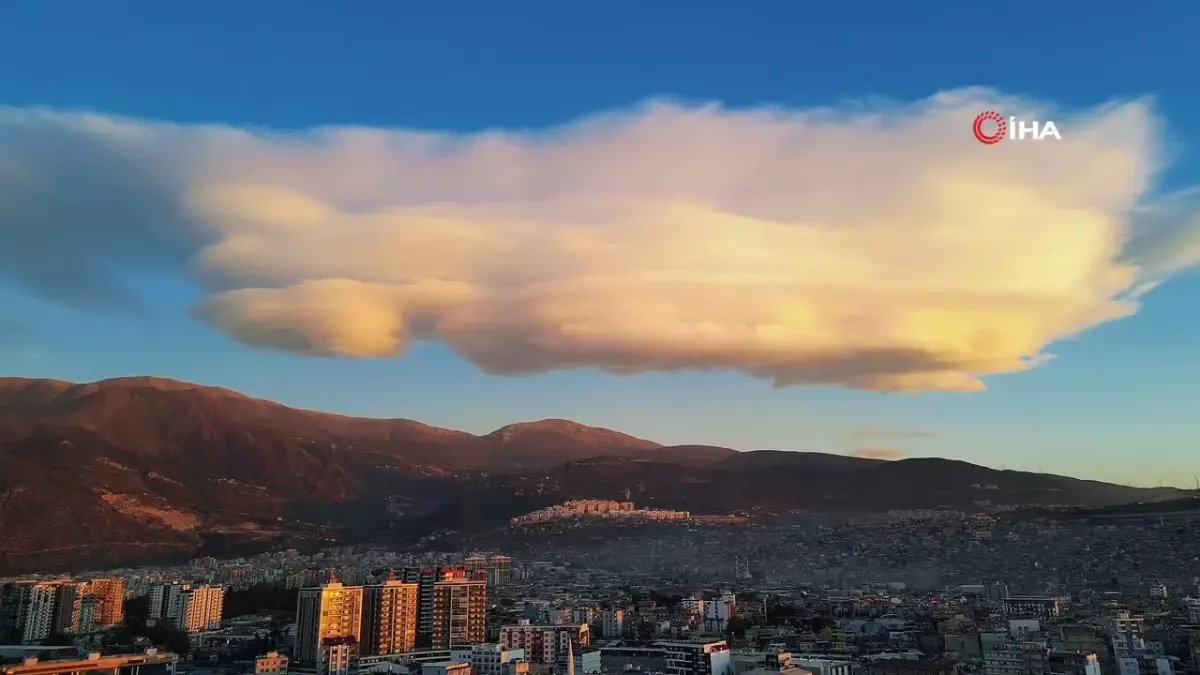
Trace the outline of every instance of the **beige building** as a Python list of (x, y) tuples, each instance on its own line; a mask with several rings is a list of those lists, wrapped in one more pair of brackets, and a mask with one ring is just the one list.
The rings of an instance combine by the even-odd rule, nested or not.
[(280, 654), (276, 651), (270, 651), (256, 658), (255, 663), (255, 675), (287, 675), (289, 663), (288, 657)]
[(219, 628), (223, 617), (223, 601), (225, 588), (217, 586), (197, 586), (186, 590), (180, 594), (179, 613), (175, 623), (180, 629), (190, 632), (197, 632)]
[(382, 585), (364, 587), (362, 604), (363, 614), (361, 655), (393, 654), (411, 651), (415, 646), (417, 634), (419, 584), (400, 582), (393, 576)]

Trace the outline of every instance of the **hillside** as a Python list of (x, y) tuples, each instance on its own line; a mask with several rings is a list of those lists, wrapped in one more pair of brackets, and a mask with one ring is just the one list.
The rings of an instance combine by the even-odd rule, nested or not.
[(87, 384), (0, 378), (0, 499), (0, 572), (39, 565), (74, 566), (160, 559), (254, 547), (408, 538), (438, 528), (485, 527), (558, 499), (578, 497), (616, 498), (629, 488), (635, 501), (702, 512), (827, 510), (860, 511), (946, 505), (967, 506), (983, 498), (998, 503), (1112, 504), (1174, 496), (1177, 491), (1136, 489), (1053, 476), (997, 471), (946, 459), (886, 461), (807, 453), (735, 451), (711, 446), (666, 447), (614, 431), (558, 420), (513, 424), (481, 436), (404, 419), (363, 419), (295, 409), (226, 390), (155, 378), (126, 378)]

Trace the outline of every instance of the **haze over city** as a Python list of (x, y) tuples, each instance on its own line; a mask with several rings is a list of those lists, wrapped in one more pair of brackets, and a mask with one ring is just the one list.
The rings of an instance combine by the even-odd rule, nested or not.
[[(531, 2), (527, 15), (484, 5), (465, 13), (379, 4), (364, 12), (270, 3), (79, 7), (63, 22), (54, 3), (13, 3), (0, 28), (0, 375), (85, 382), (130, 375), (153, 375), (223, 387), (293, 406), (361, 416), (407, 418), (481, 434), (517, 421), (561, 417), (668, 444), (813, 451), (886, 459), (932, 456), (1137, 485), (1194, 487), (1197, 465), (1200, 262), (1200, 99), (1192, 72), (1200, 54), (1185, 30), (1196, 10), (1162, 2), (1135, 13), (1100, 7), (1084, 18), (1066, 5), (1040, 9), (1037, 21), (978, 22), (988, 7), (952, 6), (921, 20), (881, 3), (865, 21), (851, 6), (781, 9), (785, 16), (702, 3), (576, 7)], [(975, 115), (985, 110), (1056, 123), (1063, 140), (980, 144), (969, 131)], [(986, 59), (956, 57), (983, 44)], [(423, 27), (453, 24), (452, 38)]]

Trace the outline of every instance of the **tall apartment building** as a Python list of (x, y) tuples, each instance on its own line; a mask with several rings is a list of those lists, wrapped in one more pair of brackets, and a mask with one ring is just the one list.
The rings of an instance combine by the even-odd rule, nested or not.
[(526, 620), (514, 626), (505, 626), (500, 629), (499, 643), (511, 649), (524, 649), (525, 658), (529, 663), (543, 665), (566, 664), (570, 650), (582, 654), (590, 645), (590, 630), (588, 624), (572, 625), (533, 625)]
[(95, 632), (99, 626), (97, 622), (100, 615), (102, 603), (101, 598), (94, 596), (84, 596), (81, 601), (78, 625), (76, 633), (81, 634), (89, 634)]
[(196, 586), (181, 593), (179, 613), (175, 618), (177, 627), (188, 632), (197, 632), (219, 628), (223, 615), (223, 603), (225, 588), (218, 586)]
[(463, 559), (462, 566), (469, 574), (479, 573), (486, 574), (487, 568), (487, 559), (484, 555), (474, 554)]
[(723, 633), (728, 629), (729, 620), (736, 615), (736, 596), (730, 592), (724, 592), (720, 598), (706, 602), (703, 615), (704, 627), (707, 632), (714, 633)]
[(0, 644), (9, 644), (19, 641), (21, 609), (25, 592), (23, 585), (15, 583), (0, 584)]
[(173, 619), (181, 615), (180, 607), (182, 599), (182, 593), (190, 588), (189, 585), (178, 582), (168, 582), (154, 585), (150, 590), (149, 597), (148, 618), (156, 621)]
[(488, 557), (487, 568), (488, 575), (487, 579), (489, 586), (496, 587), (504, 586), (511, 582), (512, 578), (512, 561), (511, 557), (503, 555), (493, 555)]
[(433, 589), (433, 605), (430, 636), (431, 646), (436, 649), (451, 649), (484, 642), (486, 638), (486, 622), (487, 582), (480, 580), (453, 579), (435, 582)]
[(55, 606), (55, 616), (53, 632), (65, 635), (72, 635), (80, 632), (80, 616), (83, 598), (83, 588), (81, 584), (70, 582), (64, 582), (59, 584), (56, 590)]
[(416, 645), (419, 604), (419, 584), (401, 582), (392, 576), (382, 585), (363, 587), (363, 608), (361, 653), (365, 655), (378, 655), (410, 652)]
[(165, 621), (169, 622), (178, 628), (190, 632), (198, 632), (219, 627), (223, 614), (224, 587), (216, 586), (193, 586), (176, 582), (170, 582), (157, 585), (150, 589), (149, 597), (148, 618), (154, 622)]
[(424, 646), (429, 646), (432, 642), (434, 611), (435, 585), (440, 582), (450, 580), (468, 580), (481, 578), (481, 570), (468, 570), (464, 567), (428, 567), (424, 568), (405, 568), (397, 574), (398, 579), (406, 583), (418, 584), (418, 616), (417, 621), (418, 641)]
[(324, 663), (328, 660), (322, 650), (329, 646), (337, 646), (336, 655), (340, 661), (350, 639), (355, 643), (361, 642), (363, 593), (363, 587), (345, 587), (331, 576), (330, 581), (320, 587), (301, 589), (298, 596), (296, 641), (294, 655), (296, 661), (307, 664)]
[(602, 636), (607, 639), (614, 638), (619, 638), (623, 636), (625, 619), (625, 614), (623, 609), (617, 608), (618, 609), (605, 610), (601, 617)]
[(442, 568), (432, 567), (434, 568), (404, 568), (398, 576), (402, 582), (418, 584), (418, 615), (417, 624), (418, 636), (425, 646), (429, 646), (432, 627), (433, 607), (434, 599), (434, 584), (442, 579)]
[(51, 582), (39, 582), (29, 586), (24, 600), (21, 639), (24, 643), (35, 643), (47, 638), (52, 632), (55, 624), (58, 584)]
[(512, 561), (509, 556), (501, 555), (494, 555), (486, 556), (475, 554), (464, 558), (462, 565), (470, 579), (487, 581), (490, 587), (499, 586), (509, 583), (512, 573)]
[(96, 621), (97, 626), (102, 627), (114, 626), (122, 623), (124, 618), (125, 584), (124, 579), (116, 577), (112, 578), (98, 578), (86, 582), (84, 594), (100, 598), (99, 612)]
[(27, 643), (40, 642), (54, 633), (70, 635), (90, 633), (123, 620), (124, 585), (122, 580), (117, 579), (118, 584), (102, 583), (93, 587), (93, 582), (76, 582), (68, 580), (30, 582), (19, 582), (6, 585), (0, 591), (0, 637)]
[(1143, 635), (1143, 617), (1131, 615), (1128, 611), (1119, 611), (1113, 616), (1105, 619), (1105, 627), (1112, 639), (1113, 652), (1116, 658), (1136, 658), (1147, 650)]

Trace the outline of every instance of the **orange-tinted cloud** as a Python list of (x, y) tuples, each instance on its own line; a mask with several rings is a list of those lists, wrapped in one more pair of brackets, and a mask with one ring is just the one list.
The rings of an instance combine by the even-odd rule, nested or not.
[(929, 438), (942, 436), (946, 433), (942, 430), (922, 429), (904, 429), (882, 428), (867, 428), (855, 430), (854, 436), (858, 438)]
[[(0, 110), (0, 148), (15, 147), (0, 171), (0, 219), (37, 239), (38, 269), (21, 270), (31, 251), (12, 251), (10, 271), (46, 293), (58, 288), (43, 270), (66, 269), (97, 289), (105, 279), (98, 255), (119, 263), (189, 264), (208, 293), (195, 312), (211, 325), (244, 343), (326, 357), (390, 357), (417, 340), (441, 341), (488, 372), (515, 375), (589, 366), (612, 372), (731, 370), (787, 385), (822, 384), (890, 391), (978, 391), (985, 376), (1021, 372), (1046, 361), (1052, 343), (1137, 311), (1140, 292), (1200, 257), (1170, 244), (1195, 235), (1185, 224), (1196, 212), (1186, 194), (1163, 207), (1149, 195), (1151, 175), (1161, 162), (1155, 118), (1143, 101), (1071, 113), (981, 90), (966, 90), (904, 106), (801, 111), (656, 104), (543, 132), (459, 136), (358, 128), (263, 134), (224, 127), (190, 127), (60, 113)], [(993, 108), (1028, 119), (1055, 119), (1064, 140), (980, 145), (968, 131), (975, 113)], [(62, 223), (113, 234), (75, 241)], [(68, 159), (49, 152), (62, 146), (77, 151)]]
[(861, 448), (851, 453), (852, 457), (862, 458), (888, 460), (895, 460), (905, 457), (905, 453), (899, 450), (888, 448)]

